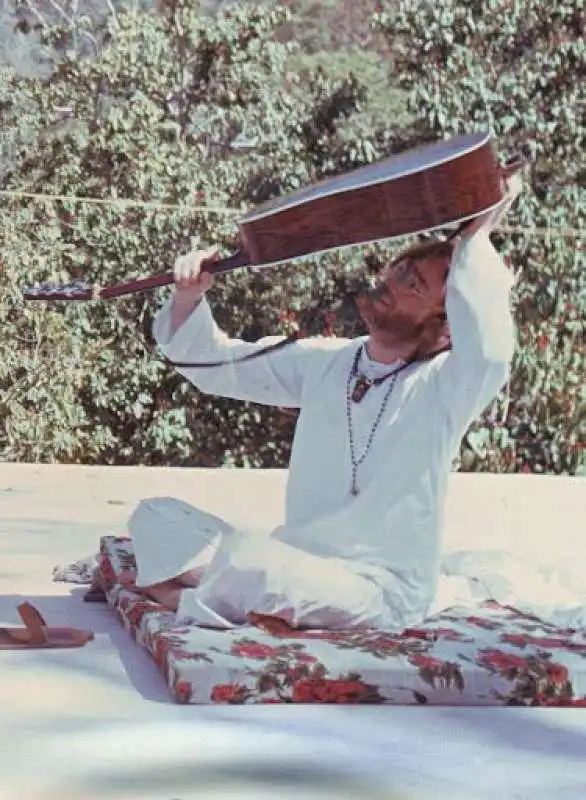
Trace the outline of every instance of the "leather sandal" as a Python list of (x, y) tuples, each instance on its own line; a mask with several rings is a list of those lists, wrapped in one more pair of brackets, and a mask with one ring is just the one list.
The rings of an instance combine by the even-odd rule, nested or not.
[(0, 627), (0, 650), (67, 648), (81, 647), (94, 638), (92, 631), (66, 627), (48, 627), (42, 615), (32, 604), (25, 602), (18, 606), (19, 613), (26, 627)]
[(83, 597), (84, 602), (93, 603), (107, 603), (107, 599), (106, 595), (104, 591), (100, 586), (92, 585), (85, 593)]
[(85, 593), (83, 598), (85, 602), (100, 602), (107, 603), (107, 598), (106, 591), (102, 584), (99, 567), (96, 567), (92, 573), (92, 582), (89, 588)]

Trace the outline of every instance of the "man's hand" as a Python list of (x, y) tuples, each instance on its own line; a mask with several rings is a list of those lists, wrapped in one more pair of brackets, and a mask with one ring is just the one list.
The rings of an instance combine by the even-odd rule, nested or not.
[(173, 272), (175, 284), (175, 292), (171, 312), (171, 336), (179, 329), (193, 312), (212, 285), (214, 279), (212, 274), (204, 269), (206, 265), (218, 259), (218, 250), (198, 250), (194, 248), (187, 254), (176, 259)]
[(504, 197), (503, 201), (512, 204), (520, 194), (523, 188), (523, 183), (520, 170), (515, 172), (507, 178), (504, 178)]
[(213, 285), (213, 275), (204, 269), (206, 265), (218, 259), (218, 250), (202, 250), (192, 249), (188, 254), (181, 256), (176, 260), (173, 271), (176, 290), (175, 298), (181, 302), (198, 302)]
[(469, 238), (482, 231), (488, 235), (495, 228), (506, 214), (521, 192), (523, 187), (523, 183), (520, 169), (509, 175), (503, 176), (503, 197), (500, 203), (496, 207), (485, 213), (475, 218), (465, 229), (462, 234), (462, 238)]

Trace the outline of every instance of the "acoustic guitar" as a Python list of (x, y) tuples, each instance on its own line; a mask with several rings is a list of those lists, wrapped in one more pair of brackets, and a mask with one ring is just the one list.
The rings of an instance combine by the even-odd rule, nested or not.
[[(294, 193), (268, 201), (247, 214), (238, 221), (240, 248), (230, 256), (205, 266), (212, 273), (224, 273), (243, 268), (254, 269), (270, 268), (330, 250), (396, 238), (465, 223), (499, 204), (503, 198), (503, 175), (517, 167), (515, 161), (504, 167), (500, 166), (493, 138), (486, 132), (468, 134), (411, 149), (402, 153), (309, 186)], [(79, 281), (64, 285), (44, 283), (25, 289), (24, 297), (29, 300), (60, 300), (73, 301), (106, 300), (167, 285), (173, 283), (173, 273), (169, 271), (120, 284), (101, 286)]]

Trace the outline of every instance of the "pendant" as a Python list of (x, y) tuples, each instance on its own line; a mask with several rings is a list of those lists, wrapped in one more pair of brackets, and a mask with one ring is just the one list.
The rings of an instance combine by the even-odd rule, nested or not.
[(373, 384), (372, 380), (361, 375), (357, 378), (352, 394), (352, 401), (356, 403), (361, 402), (364, 397)]
[(359, 494), (359, 491), (357, 487), (353, 485), (351, 489), (351, 495), (355, 497), (356, 496)]

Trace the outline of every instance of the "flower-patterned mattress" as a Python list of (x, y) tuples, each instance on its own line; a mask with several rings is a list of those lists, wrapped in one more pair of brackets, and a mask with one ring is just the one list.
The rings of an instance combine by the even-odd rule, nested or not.
[(186, 704), (344, 703), (533, 706), (586, 706), (586, 639), (580, 631), (559, 629), (488, 599), (472, 612), (470, 608), (451, 608), (430, 618), (418, 629), (399, 634), (381, 631), (311, 631), (285, 638), (276, 637), (251, 626), (228, 631), (176, 624), (175, 615), (133, 590), (136, 567), (131, 538), (107, 536), (100, 541), (100, 570), (109, 603), (134, 640), (148, 650), (163, 674), (176, 702)]

